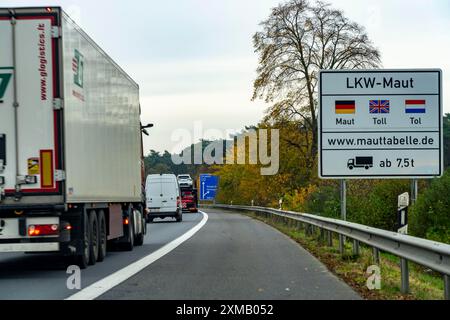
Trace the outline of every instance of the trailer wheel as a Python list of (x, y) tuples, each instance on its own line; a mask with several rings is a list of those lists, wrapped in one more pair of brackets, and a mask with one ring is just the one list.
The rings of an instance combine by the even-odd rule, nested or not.
[(83, 238), (82, 241), (82, 247), (81, 254), (75, 256), (75, 264), (79, 266), (81, 270), (82, 269), (85, 269), (88, 265), (90, 258), (90, 239), (91, 235), (89, 231), (89, 221), (88, 216), (86, 212), (84, 212), (83, 217), (83, 223), (84, 227), (82, 231)]
[(139, 213), (139, 218), (141, 222), (141, 231), (135, 238), (135, 245), (137, 246), (141, 246), (143, 245), (146, 232), (146, 221), (142, 214), (142, 211), (138, 211)]
[[(142, 246), (144, 242), (144, 229), (140, 234), (136, 236), (135, 241), (135, 245), (138, 246)], [(145, 228), (144, 225), (143, 228)], [(143, 223), (145, 222), (144, 220)]]
[(129, 222), (127, 226), (128, 226), (127, 236), (127, 240), (124, 244), (124, 249), (127, 251), (132, 251), (134, 246), (134, 237), (135, 239), (134, 233), (134, 226), (133, 228), (134, 222), (133, 216), (132, 212), (129, 216), (130, 221)]
[(105, 215), (103, 210), (100, 210), (98, 214), (99, 235), (99, 241), (98, 256), (97, 261), (101, 262), (102, 261), (103, 261), (106, 256), (107, 248), (107, 235), (106, 222)]
[(89, 222), (91, 238), (90, 245), (90, 255), (89, 264), (94, 266), (97, 261), (99, 253), (99, 228), (96, 211), (92, 210), (89, 215)]

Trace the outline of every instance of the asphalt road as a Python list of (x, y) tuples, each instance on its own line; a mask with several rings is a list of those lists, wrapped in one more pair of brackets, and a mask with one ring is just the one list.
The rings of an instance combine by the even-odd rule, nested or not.
[[(206, 224), (191, 238), (125, 281), (103, 294), (99, 299), (256, 299), (359, 299), (358, 295), (350, 288), (334, 276), (317, 260), (297, 244), (276, 230), (260, 222), (238, 214), (227, 213), (207, 209), (209, 218)], [(79, 291), (66, 289), (66, 281), (69, 276), (66, 272), (67, 264), (58, 256), (46, 254), (0, 254), (0, 300), (11, 299), (66, 299)], [(89, 267), (81, 273), (82, 285), (83, 289), (105, 278), (114, 278), (117, 272), (122, 273), (125, 267), (157, 251), (180, 237), (200, 223), (203, 214), (185, 214), (182, 224), (166, 220), (150, 224), (144, 245), (131, 252), (109, 252), (105, 261)]]
[[(66, 288), (66, 283), (69, 276), (66, 272), (67, 264), (58, 256), (46, 254), (10, 254), (0, 253), (0, 300), (11, 299), (29, 300), (40, 299), (45, 300), (49, 299), (56, 300), (64, 299), (77, 292)], [(177, 223), (170, 219), (162, 221), (158, 219), (155, 224), (148, 224), (148, 232), (143, 246), (137, 247), (131, 252), (109, 252), (105, 261), (81, 271), (81, 279), (82, 289), (100, 280), (157, 250), (186, 232), (199, 223), (202, 218), (202, 214), (184, 214), (182, 223)]]
[(329, 272), (326, 267), (297, 244), (278, 231), (260, 222), (238, 214), (233, 214), (208, 209), (209, 220), (205, 226), (193, 237), (162, 258), (100, 297), (100, 299), (194, 299), (256, 299), (361, 299), (352, 289)]

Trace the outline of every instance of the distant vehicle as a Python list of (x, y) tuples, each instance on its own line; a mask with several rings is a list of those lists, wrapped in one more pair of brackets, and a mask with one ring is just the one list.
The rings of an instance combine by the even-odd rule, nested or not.
[(194, 212), (198, 212), (197, 205), (197, 200), (196, 189), (188, 188), (182, 188), (181, 191), (181, 198), (183, 211)]
[(166, 219), (164, 218), (171, 217), (176, 218), (177, 222), (182, 222), (182, 210), (180, 190), (176, 176), (172, 174), (155, 174), (147, 176), (146, 185), (146, 197), (148, 213), (147, 218), (147, 222), (153, 222), (154, 219), (159, 218)]
[(182, 174), (177, 176), (178, 182), (181, 188), (182, 187), (193, 187), (193, 180), (189, 174)]
[(351, 170), (353, 170), (355, 168), (364, 168), (367, 170), (373, 167), (373, 157), (356, 157), (353, 159), (349, 159), (347, 165), (347, 167)]

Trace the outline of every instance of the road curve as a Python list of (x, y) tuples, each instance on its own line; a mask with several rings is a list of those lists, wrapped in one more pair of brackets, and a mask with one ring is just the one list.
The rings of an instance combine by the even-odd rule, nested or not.
[(242, 215), (208, 209), (209, 221), (197, 234), (174, 250), (126, 281), (99, 297), (99, 299), (159, 299), (178, 300), (217, 299), (236, 300), (297, 299), (301, 300), (318, 299), (361, 299), (358, 294), (328, 271), (324, 265), (296, 243), (278, 231), (263, 223)]

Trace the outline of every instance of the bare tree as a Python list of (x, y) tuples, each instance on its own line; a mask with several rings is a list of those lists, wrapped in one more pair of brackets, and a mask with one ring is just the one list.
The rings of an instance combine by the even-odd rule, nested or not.
[(272, 9), (270, 17), (261, 23), (263, 30), (255, 34), (253, 38), (255, 51), (259, 56), (259, 66), (257, 70), (257, 78), (254, 83), (254, 92), (253, 99), (261, 98), (268, 102), (274, 103), (267, 111), (267, 119), (278, 119), (296, 121), (311, 131), (312, 141), (308, 145), (308, 152), (311, 159), (315, 159), (317, 152), (317, 94), (318, 72), (322, 69), (367, 69), (379, 67), (380, 63), (380, 54), (370, 41), (363, 27), (345, 17), (342, 11), (331, 8), (329, 4), (320, 1), (312, 3), (306, 0), (291, 0)]

